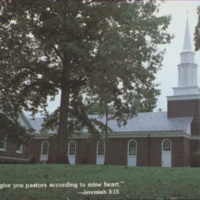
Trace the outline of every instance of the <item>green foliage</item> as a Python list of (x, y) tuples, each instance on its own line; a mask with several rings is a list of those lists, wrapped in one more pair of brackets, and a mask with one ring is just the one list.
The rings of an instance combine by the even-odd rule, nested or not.
[(0, 113), (0, 139), (3, 140), (5, 139), (10, 141), (14, 144), (28, 144), (29, 140), (32, 138), (31, 133), (34, 130), (27, 130), (26, 128), (22, 127), (18, 120), (14, 120), (4, 114)]
[[(118, 3), (110, 3), (101, 1), (101, 4), (67, 3), (40, 1), (25, 1), (23, 5), (19, 2), (13, 1), (10, 3), (2, 3), (1, 16), (1, 32), (2, 36), (1, 43), (1, 83), (2, 81), (1, 91), (5, 97), (4, 107), (9, 108), (8, 104), (9, 100), (14, 104), (35, 113), (40, 105), (43, 109), (47, 106), (46, 101), (48, 96), (55, 96), (61, 87), (62, 78), (67, 75), (63, 73), (64, 63), (67, 62), (70, 92), (73, 98), (80, 98), (84, 92), (90, 97), (97, 95), (100, 99), (104, 98), (103, 93), (109, 96), (109, 101), (113, 102), (114, 106), (118, 110), (122, 107), (126, 107), (119, 98), (120, 94), (124, 98), (129, 106), (139, 106), (139, 102), (149, 98), (151, 99), (160, 93), (155, 89), (154, 76), (161, 64), (163, 53), (158, 50), (156, 45), (166, 43), (170, 41), (170, 37), (165, 31), (169, 23), (169, 17), (156, 17), (155, 13), (157, 8), (156, 3), (144, 3), (140, 1), (130, 4), (122, 2)], [(119, 83), (122, 83), (122, 89), (118, 87)], [(135, 95), (140, 97), (135, 101)], [(152, 101), (153, 107), (156, 101)]]
[[(79, 135), (85, 133), (90, 133), (89, 139), (95, 139), (93, 138), (100, 139), (99, 130), (101, 130), (101, 132), (105, 133), (106, 129), (105, 123), (102, 122), (97, 119), (97, 117), (101, 117), (99, 114), (99, 109), (95, 115), (93, 108), (87, 108), (87, 106), (85, 111), (85, 109), (77, 111), (80, 114), (76, 115), (78, 114), (75, 115), (73, 110), (70, 110), (70, 113), (68, 123), (68, 135), (71, 136), (74, 134)], [(60, 113), (60, 109), (59, 108), (49, 115), (46, 116), (43, 123), (42, 128), (42, 133), (46, 133), (49, 131), (56, 131), (58, 128), (59, 121), (58, 123)], [(108, 127), (107, 131), (112, 132), (112, 130)]]
[[(157, 17), (158, 7), (156, 1), (135, 1), (131, 3), (126, 1), (86, 1), (61, 1), (33, 0), (1, 1), (0, 14), (0, 91), (3, 97), (1, 101), (4, 111), (15, 113), (22, 109), (31, 111), (33, 115), (40, 110), (46, 111), (48, 97), (53, 99), (61, 90), (61, 98), (58, 131), (59, 141), (63, 141), (69, 131), (68, 119), (75, 119), (74, 127), (80, 123), (87, 126), (90, 132), (99, 134), (95, 124), (87, 117), (86, 106), (97, 98), (103, 111), (101, 114), (105, 114), (106, 105), (112, 105), (114, 112), (111, 117), (117, 120), (119, 124), (125, 124), (128, 118), (133, 117), (140, 109), (151, 110), (156, 106), (157, 97), (160, 93), (155, 82), (155, 75), (160, 68), (163, 59), (164, 51), (158, 49), (159, 44), (170, 43), (171, 37), (166, 31), (171, 17), (165, 16)], [(62, 149), (63, 144), (58, 144)]]
[(194, 41), (195, 39), (195, 49), (197, 52), (200, 48), (200, 5), (197, 10), (198, 18), (198, 22), (195, 28)]
[[(86, 105), (86, 111), (88, 115), (95, 115), (99, 116), (100, 115), (101, 117), (101, 114), (105, 114), (105, 108), (103, 108), (101, 104), (96, 101), (94, 102), (89, 103), (91, 104)], [(111, 105), (107, 105), (108, 109), (108, 114), (113, 114), (115, 112), (113, 106)]]

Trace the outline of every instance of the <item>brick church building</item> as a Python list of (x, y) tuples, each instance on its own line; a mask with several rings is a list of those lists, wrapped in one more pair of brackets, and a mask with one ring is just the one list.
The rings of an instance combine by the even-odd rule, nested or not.
[[(74, 135), (69, 139), (68, 148), (68, 157), (70, 164), (104, 164), (105, 160), (107, 164), (131, 166), (158, 166), (167, 167), (190, 166), (200, 166), (200, 90), (197, 84), (197, 70), (198, 66), (195, 62), (195, 54), (192, 48), (188, 22), (187, 19), (183, 49), (180, 55), (180, 63), (178, 66), (178, 86), (173, 89), (173, 96), (167, 96), (167, 112), (161, 112), (139, 113), (136, 117), (129, 119), (126, 126), (118, 127), (116, 121), (109, 121), (109, 126), (114, 132), (109, 133), (107, 142), (99, 141), (95, 140), (89, 141), (89, 133), (84, 133), (81, 135)], [(46, 135), (41, 134), (40, 131), (42, 121), (41, 117), (34, 120), (28, 120), (22, 112), (19, 119), (23, 125), (30, 128), (34, 128), (36, 132), (29, 146), (19, 145), (21, 146), (15, 146), (11, 144), (7, 140), (0, 141), (0, 162), (28, 162), (32, 156), (39, 163), (55, 163), (55, 151), (56, 145), (55, 141), (49, 138), (57, 132), (52, 132)], [(100, 120), (105, 121), (102, 117)]]

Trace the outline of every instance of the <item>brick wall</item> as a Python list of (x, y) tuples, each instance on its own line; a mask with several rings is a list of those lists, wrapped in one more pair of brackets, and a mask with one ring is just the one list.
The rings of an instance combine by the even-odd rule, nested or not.
[(191, 129), (192, 135), (200, 135), (200, 100), (179, 100), (177, 101), (168, 101), (168, 117), (180, 117), (193, 116), (193, 120), (191, 125)]
[(190, 140), (186, 138), (173, 138), (171, 139), (172, 143), (172, 163), (174, 167), (187, 166), (191, 166), (191, 157), (190, 144)]
[(56, 155), (55, 156), (56, 146), (56, 141), (53, 139), (47, 140), (49, 139), (36, 139), (32, 140), (30, 145), (29, 148), (30, 154), (36, 158), (36, 162), (40, 162), (41, 150), (42, 143), (46, 141), (49, 143), (49, 148), (48, 161), (46, 162), (51, 163), (55, 163)]
[(199, 167), (200, 165), (200, 140), (192, 140), (191, 143), (191, 166), (195, 167)]
[(22, 149), (22, 153), (18, 153), (16, 150), (16, 145), (11, 143), (8, 140), (6, 143), (6, 147), (5, 151), (0, 150), (0, 163), (26, 163), (28, 162), (30, 158), (30, 154), (28, 146), (24, 145), (23, 145)]
[[(190, 146), (190, 140), (186, 138), (182, 137), (163, 138), (163, 137), (157, 138), (159, 137), (148, 137), (144, 138), (110, 138), (107, 143), (106, 148), (106, 163), (113, 165), (122, 165), (127, 166), (127, 158), (128, 142), (133, 139), (137, 144), (137, 166), (161, 166), (161, 161), (162, 151), (161, 144), (164, 139), (169, 139), (172, 143), (172, 166), (176, 167), (181, 166), (199, 166), (200, 160), (195, 160), (193, 155), (200, 147), (200, 141), (192, 141), (192, 144)], [(76, 164), (85, 164), (83, 163), (92, 164), (96, 164), (97, 140), (91, 141), (89, 143), (87, 139), (76, 139)], [(0, 156), (9, 156), (28, 159), (33, 156), (36, 158), (36, 162), (40, 162), (41, 148), (42, 142), (47, 141), (43, 139), (33, 139), (28, 147), (24, 146), (22, 154), (16, 154), (16, 146), (11, 144), (7, 144), (7, 151), (5, 152), (0, 151)], [(55, 140), (49, 140), (49, 148), (48, 163), (55, 163), (56, 153), (56, 144)], [(2, 162), (1, 158), (0, 162)]]
[[(106, 163), (114, 165), (122, 165), (127, 166), (127, 155), (128, 143), (131, 139), (137, 142), (137, 166), (161, 166), (162, 147), (161, 146), (163, 139), (169, 139), (172, 143), (172, 166), (176, 167), (181, 166), (191, 166), (190, 140), (186, 138), (182, 137), (164, 138), (154, 138), (149, 137), (145, 138), (132, 138), (110, 139), (108, 140), (106, 148)], [(92, 164), (96, 164), (96, 159), (97, 141), (93, 141), (89, 143), (84, 139), (75, 140), (77, 145), (76, 156), (76, 164), (81, 164), (85, 163)]]

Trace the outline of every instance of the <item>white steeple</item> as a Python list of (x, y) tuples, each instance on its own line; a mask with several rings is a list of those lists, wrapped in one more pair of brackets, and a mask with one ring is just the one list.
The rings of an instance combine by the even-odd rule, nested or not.
[(185, 35), (184, 38), (183, 50), (180, 54), (180, 59), (181, 57), (180, 63), (178, 66), (178, 87), (174, 88), (173, 87), (174, 92), (174, 96), (187, 95), (193, 95), (200, 94), (200, 91), (197, 85), (197, 69), (198, 67), (196, 63), (195, 62), (195, 54), (193, 50), (192, 49), (191, 39), (190, 35), (188, 18), (186, 21)]
[(191, 36), (190, 38), (189, 24), (188, 19), (187, 17), (186, 22), (185, 35), (184, 40), (183, 51), (192, 51), (191, 38), (190, 40)]

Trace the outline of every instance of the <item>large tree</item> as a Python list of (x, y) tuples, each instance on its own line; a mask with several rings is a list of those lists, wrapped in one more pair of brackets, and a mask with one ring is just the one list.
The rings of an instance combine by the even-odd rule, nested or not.
[(112, 105), (114, 112), (111, 117), (120, 123), (126, 123), (127, 118), (131, 117), (144, 107), (149, 110), (155, 107), (157, 97), (160, 93), (155, 82), (155, 74), (160, 69), (164, 51), (159, 50), (158, 45), (170, 42), (171, 37), (167, 32), (170, 16), (158, 16), (158, 6), (156, 1), (112, 1), (87, 1), (31, 0), (6, 0), (1, 2), (0, 13), (0, 88), (2, 95), (1, 103), (6, 112), (17, 112), (23, 110), (31, 111), (33, 115), (40, 110), (46, 110), (48, 97), (53, 98), (61, 91), (61, 100), (59, 108), (55, 113), (59, 118), (57, 145), (57, 162), (63, 162), (67, 157), (67, 138), (75, 128), (81, 129), (84, 125), (92, 135), (98, 135), (99, 127), (104, 127), (97, 120), (89, 118), (86, 111), (89, 104), (97, 100), (102, 107), (105, 115), (107, 105)]

